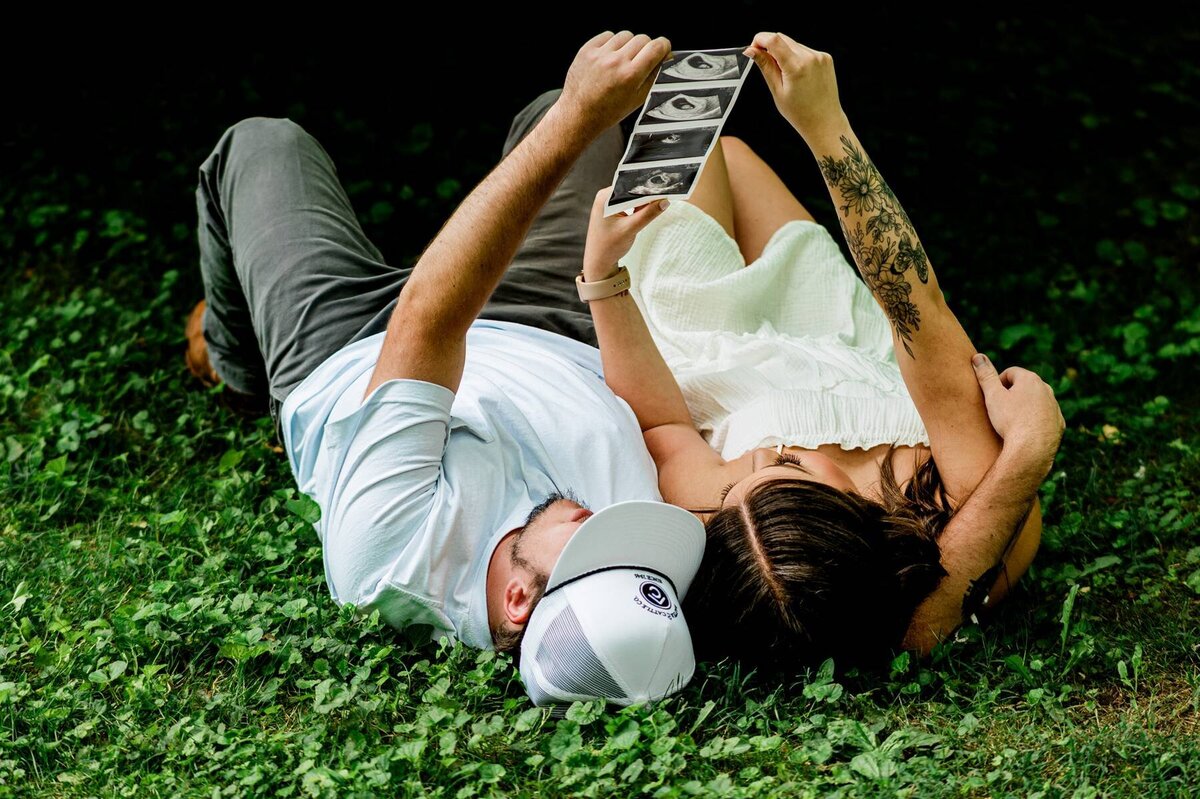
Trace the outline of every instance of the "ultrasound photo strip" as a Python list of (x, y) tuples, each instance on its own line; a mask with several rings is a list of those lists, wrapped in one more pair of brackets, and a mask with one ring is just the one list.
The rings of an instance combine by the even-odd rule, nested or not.
[(653, 162), (681, 158), (701, 158), (707, 154), (710, 146), (717, 134), (718, 126), (711, 125), (705, 127), (657, 132), (646, 131), (633, 134), (629, 147), (624, 159), (626, 163), (638, 163)]
[(737, 86), (704, 88), (674, 87), (666, 91), (656, 91), (657, 87), (653, 88), (635, 127), (651, 125), (673, 124), (703, 120), (724, 119), (732, 105)]
[(666, 197), (689, 196), (692, 191), (703, 161), (699, 160), (695, 162), (645, 168), (621, 170), (617, 172), (609, 202), (618, 206), (617, 210), (643, 204), (651, 200)]
[(606, 204), (606, 217), (662, 198), (687, 199), (691, 194), (749, 71), (750, 60), (737, 47), (721, 50), (685, 51), (672, 54), (661, 66), (636, 122), (626, 150), (614, 175), (612, 192)]
[(731, 48), (722, 50), (675, 52), (662, 64), (656, 80), (656, 84), (688, 83), (704, 81), (740, 80), (748, 69), (750, 59), (744, 55), (741, 48)]

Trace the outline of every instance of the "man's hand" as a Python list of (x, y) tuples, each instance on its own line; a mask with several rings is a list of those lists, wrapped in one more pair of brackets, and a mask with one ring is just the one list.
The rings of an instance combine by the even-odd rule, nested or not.
[(596, 134), (618, 123), (633, 110), (643, 103), (652, 83), (656, 68), (670, 53), (670, 43), (664, 36), (652, 40), (644, 34), (634, 35), (627, 30), (615, 34), (607, 32), (598, 35), (582, 46), (569, 68), (558, 103), (589, 131)]
[(588, 229), (585, 249), (583, 273), (585, 281), (603, 280), (615, 272), (618, 260), (628, 252), (638, 232), (661, 214), (668, 204), (666, 199), (640, 206), (630, 215), (619, 213), (605, 217), (605, 205), (611, 191), (609, 187), (599, 191), (595, 198)]
[(1003, 439), (1006, 451), (1012, 444), (1045, 458), (1048, 472), (1065, 429), (1065, 421), (1051, 387), (1032, 371), (1019, 367), (1009, 367), (998, 375), (989, 358), (977, 353), (972, 362), (983, 393), (989, 418), (995, 431)]
[(840, 104), (832, 55), (806, 47), (785, 34), (763, 32), (756, 35), (744, 54), (752, 58), (763, 74), (779, 111), (807, 142), (823, 127), (845, 124), (845, 116)]

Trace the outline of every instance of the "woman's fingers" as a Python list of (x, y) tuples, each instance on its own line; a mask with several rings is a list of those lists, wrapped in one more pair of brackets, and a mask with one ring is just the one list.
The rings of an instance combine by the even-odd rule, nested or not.
[(603, 207), (611, 193), (613, 186), (609, 186), (601, 189), (597, 192), (594, 200), (593, 209), (594, 212), (602, 212)]
[(669, 200), (664, 199), (641, 206), (621, 222), (626, 226), (626, 234), (635, 234), (645, 227), (662, 213), (669, 205)]
[(781, 33), (770, 32), (761, 32), (754, 37), (753, 44), (771, 55), (781, 68), (788, 70), (798, 67), (799, 58), (797, 53)]
[(822, 55), (823, 53), (798, 42), (785, 33), (779, 32), (777, 35), (795, 51), (799, 53), (805, 53), (813, 55)]
[(782, 73), (779, 65), (769, 53), (756, 45), (752, 45), (742, 53), (752, 58), (762, 74), (773, 94), (777, 94), (781, 88)]

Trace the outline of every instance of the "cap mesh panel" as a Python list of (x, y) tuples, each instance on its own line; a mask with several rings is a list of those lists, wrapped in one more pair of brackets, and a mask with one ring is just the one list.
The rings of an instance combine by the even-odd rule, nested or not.
[(565, 693), (620, 699), (626, 695), (598, 658), (588, 641), (573, 610), (568, 605), (549, 625), (541, 640), (537, 653), (537, 662), (546, 680), (555, 688)]

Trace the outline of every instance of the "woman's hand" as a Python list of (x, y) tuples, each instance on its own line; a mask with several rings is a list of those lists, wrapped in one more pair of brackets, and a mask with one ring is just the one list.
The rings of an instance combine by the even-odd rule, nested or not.
[(782, 33), (763, 32), (756, 35), (744, 54), (752, 58), (763, 74), (779, 111), (808, 142), (824, 127), (846, 125), (845, 116), (840, 104), (832, 56), (828, 53), (808, 48)]
[(605, 205), (611, 191), (611, 186), (599, 191), (596, 196), (591, 214), (586, 241), (583, 272), (585, 281), (602, 280), (614, 274), (619, 259), (629, 251), (638, 232), (661, 214), (670, 203), (665, 199), (637, 207), (631, 215), (619, 213), (604, 217)]
[(972, 362), (983, 393), (989, 418), (995, 431), (1004, 441), (1005, 448), (1013, 444), (1045, 459), (1048, 472), (1065, 429), (1065, 421), (1051, 387), (1032, 371), (1019, 367), (1010, 367), (998, 374), (990, 359), (977, 353)]

